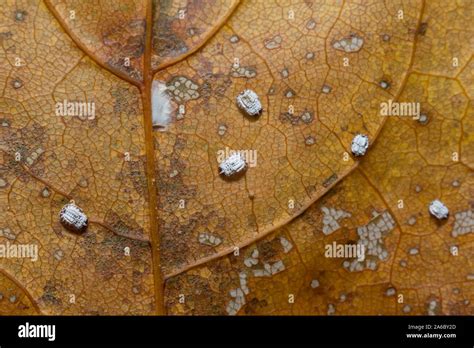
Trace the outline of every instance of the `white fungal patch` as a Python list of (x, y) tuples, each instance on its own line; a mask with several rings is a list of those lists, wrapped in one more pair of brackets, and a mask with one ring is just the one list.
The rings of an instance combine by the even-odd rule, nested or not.
[(245, 266), (246, 266), (250, 268), (257, 264), (258, 264), (258, 259), (250, 258), (246, 258), (244, 261)]
[(251, 78), (256, 77), (257, 73), (256, 69), (253, 67), (238, 66), (238, 67), (233, 66), (232, 69), (231, 73), (232, 77), (238, 78), (242, 77), (247, 78)]
[(436, 199), (435, 200), (431, 202), (429, 206), (429, 210), (430, 214), (440, 220), (443, 219), (447, 218), (449, 214), (449, 210), (448, 209), (440, 200)]
[(152, 84), (151, 102), (152, 108), (152, 122), (154, 127), (159, 127), (163, 130), (166, 130), (171, 120), (172, 110), (173, 108), (171, 103), (171, 99), (167, 92), (167, 88), (165, 84), (155, 80)]
[(54, 253), (54, 258), (59, 261), (61, 261), (63, 259), (64, 255), (64, 251), (60, 250), (62, 249), (57, 249)]
[(357, 232), (359, 236), (357, 244), (363, 246), (365, 250), (365, 260), (361, 261), (355, 259), (351, 261), (347, 260), (343, 263), (343, 267), (352, 272), (357, 272), (362, 271), (365, 269), (375, 270), (379, 261), (386, 261), (389, 256), (388, 252), (385, 247), (384, 239), (390, 231), (392, 231), (395, 226), (395, 222), (389, 212), (384, 212), (371, 220), (368, 224), (357, 228)]
[(264, 47), (270, 50), (280, 48), (282, 41), (282, 40), (281, 36), (278, 35), (271, 38), (264, 40)]
[(327, 315), (334, 315), (336, 311), (336, 308), (334, 304), (328, 304)]
[(60, 261), (63, 259), (64, 255), (64, 252), (60, 249), (58, 249), (54, 252), (54, 256), (56, 260)]
[(246, 302), (244, 296), (249, 294), (249, 289), (247, 285), (247, 274), (244, 272), (240, 272), (239, 277), (240, 287), (232, 290), (229, 293), (233, 299), (227, 304), (226, 310), (229, 315), (236, 315), (238, 312)]
[(230, 177), (246, 170), (247, 166), (247, 164), (244, 157), (242, 156), (240, 152), (235, 152), (230, 156), (220, 163), (219, 167), (220, 171), (220, 174), (222, 174), (227, 177)]
[(287, 89), (289, 90), (286, 90), (284, 94), (285, 96), (285, 97), (289, 98), (293, 98), (295, 96), (295, 92), (291, 89)]
[(3, 228), (5, 229), (0, 229), (0, 237), (3, 237), (10, 240), (14, 240), (16, 239), (16, 235), (12, 232), (10, 228)]
[(18, 89), (22, 87), (23, 86), (23, 82), (21, 81), (22, 80), (16, 79), (12, 81), (12, 84), (13, 88)]
[(224, 124), (220, 124), (218, 127), (218, 135), (223, 136), (226, 134), (227, 130), (227, 126)]
[(26, 16), (26, 12), (21, 10), (17, 10), (16, 12), (15, 10), (15, 20), (20, 22), (24, 21), (24, 20)]
[(258, 249), (254, 249), (251, 254), (251, 256), (245, 259), (244, 262), (245, 266), (249, 267), (250, 268), (255, 265), (257, 265), (259, 261), (258, 262), (259, 253)]
[(287, 253), (292, 250), (293, 246), (291, 242), (289, 241), (284, 237), (280, 237), (280, 242), (283, 248), (284, 253)]
[[(229, 293), (232, 298), (225, 308), (228, 315), (236, 315), (246, 303), (245, 296), (249, 294), (250, 290), (248, 286), (248, 275), (246, 270), (239, 273), (239, 287), (232, 289)], [(282, 260), (278, 260), (272, 264), (268, 263), (264, 263), (262, 269), (253, 269), (251, 274), (255, 277), (269, 277), (285, 270), (285, 267)], [(253, 248), (244, 261), (245, 266), (250, 268), (259, 263), (259, 253), (258, 248)], [(285, 250), (289, 251), (292, 247), (291, 243), (284, 237), (280, 237), (280, 242)]]
[(336, 50), (340, 50), (345, 52), (350, 53), (358, 52), (362, 47), (364, 43), (364, 39), (354, 34), (350, 36), (343, 38), (334, 42), (333, 41), (333, 46)]
[(408, 252), (410, 254), (408, 255), (414, 256), (419, 254), (419, 249), (417, 247), (413, 247), (411, 248), (410, 248)]
[(440, 309), (440, 305), (438, 301), (436, 300), (432, 300), (428, 302), (427, 314), (431, 316), (433, 316), (437, 314)]
[(455, 237), (466, 234), (470, 233), (474, 233), (474, 214), (473, 210), (468, 210), (460, 212), (459, 212), (454, 215), (455, 220), (452, 232), (452, 236)]
[(311, 288), (315, 289), (316, 288), (320, 286), (320, 282), (316, 279), (313, 279), (310, 284)]
[(313, 120), (313, 116), (312, 112), (306, 111), (304, 111), (301, 115), (300, 117), (303, 122), (307, 124), (311, 123)]
[(429, 119), (427, 115), (423, 113), (419, 116), (418, 121), (419, 123), (423, 125), (427, 124)]
[(65, 205), (62, 209), (59, 214), (59, 218), (62, 225), (68, 229), (75, 232), (79, 232), (83, 231), (87, 228), (88, 224), (88, 219), (84, 212), (79, 207), (72, 203), (70, 203)]
[(229, 294), (234, 299), (230, 301), (226, 308), (227, 313), (230, 315), (236, 315), (238, 312), (246, 302), (245, 301), (245, 296), (241, 288), (237, 288), (230, 291)]
[(190, 100), (197, 99), (200, 97), (199, 86), (191, 80), (184, 76), (176, 76), (170, 81), (166, 83), (167, 89), (172, 97), (179, 103), (186, 102)]
[(238, 107), (244, 111), (251, 116), (256, 116), (261, 114), (262, 110), (262, 106), (258, 96), (253, 90), (246, 89), (237, 96), (236, 100)]
[(242, 290), (245, 295), (248, 295), (249, 291), (249, 289), (247, 285), (247, 274), (244, 272), (240, 272), (239, 275), (240, 286)]
[(306, 24), (306, 28), (309, 30), (311, 30), (315, 29), (316, 25), (316, 21), (313, 19), (309, 19), (307, 23)]
[(254, 249), (252, 252), (251, 256), (256, 259), (259, 257), (259, 253), (258, 249)]
[(88, 187), (88, 180), (86, 178), (82, 177), (78, 182), (78, 184), (79, 186), (84, 188)]
[(276, 274), (285, 270), (285, 267), (282, 260), (280, 260), (271, 265), (271, 273), (272, 275)]
[(323, 93), (325, 94), (329, 94), (331, 92), (332, 88), (328, 85), (323, 85), (322, 90)]
[(314, 145), (315, 143), (315, 138), (312, 136), (309, 136), (305, 137), (305, 144), (309, 146)]
[(232, 35), (229, 40), (231, 43), (235, 43), (239, 42), (240, 39), (239, 38), (237, 35)]
[(199, 243), (204, 244), (202, 245), (212, 246), (214, 247), (219, 245), (222, 243), (222, 239), (218, 236), (206, 233), (200, 233), (198, 239)]
[(362, 134), (357, 134), (353, 139), (351, 145), (351, 152), (356, 156), (361, 156), (365, 155), (369, 145), (369, 141), (367, 136)]
[(322, 206), (321, 210), (324, 214), (322, 222), (323, 222), (323, 228), (322, 230), (325, 235), (328, 235), (339, 229), (341, 227), (338, 222), (338, 220), (351, 217), (351, 214), (342, 210), (338, 210), (333, 208), (323, 207)]
[(285, 270), (284, 262), (281, 260), (278, 261), (272, 264), (266, 263), (263, 266), (265, 267), (262, 269), (257, 269), (253, 270), (253, 275), (256, 277), (269, 277)]
[(44, 149), (40, 148), (39, 148), (34, 151), (27, 157), (26, 156), (26, 160), (25, 160), (28, 165), (28, 166), (32, 166), (37, 160), (40, 156), (40, 155), (44, 153)]
[(384, 80), (383, 80), (379, 82), (379, 86), (383, 89), (388, 89), (390, 86), (389, 82), (388, 82)]
[(50, 191), (46, 186), (41, 192), (41, 196), (44, 198), (48, 198), (50, 195)]

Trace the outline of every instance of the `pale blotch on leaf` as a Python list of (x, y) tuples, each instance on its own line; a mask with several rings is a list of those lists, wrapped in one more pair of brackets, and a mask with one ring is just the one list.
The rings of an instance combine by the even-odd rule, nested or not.
[(282, 42), (282, 40), (281, 36), (278, 35), (272, 38), (264, 40), (264, 46), (268, 49), (270, 50), (279, 48)]
[(333, 44), (333, 48), (349, 53), (354, 53), (359, 51), (362, 47), (364, 42), (363, 38), (360, 37), (354, 34), (348, 37), (343, 38), (334, 42)]

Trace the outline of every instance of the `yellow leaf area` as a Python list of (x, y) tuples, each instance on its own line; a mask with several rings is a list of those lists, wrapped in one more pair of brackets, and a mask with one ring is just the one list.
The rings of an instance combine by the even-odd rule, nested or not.
[[(6, 1), (0, 10), (0, 256), (0, 314), (250, 315), (474, 314), (473, 260), (474, 236), (473, 46), (471, 1), (240, 1), (224, 0), (196, 1), (164, 0), (79, 1), (75, 0)], [(87, 232), (80, 234), (66, 230), (58, 220), (59, 210), (72, 199), (89, 217)], [(248, 167), (244, 175), (229, 180), (219, 174), (219, 162), (233, 150), (245, 153)], [(256, 91), (264, 109), (259, 117), (249, 116), (237, 108), (235, 97), (246, 88)], [(381, 104), (390, 101), (420, 104), (420, 118), (379, 115)], [(369, 136), (370, 146), (364, 158), (351, 156), (351, 141), (358, 132)], [(438, 198), (450, 209), (448, 219), (438, 220), (428, 212), (429, 203)], [(87, 115), (64, 115), (70, 101), (94, 105)], [(19, 247), (38, 256), (14, 254)]]

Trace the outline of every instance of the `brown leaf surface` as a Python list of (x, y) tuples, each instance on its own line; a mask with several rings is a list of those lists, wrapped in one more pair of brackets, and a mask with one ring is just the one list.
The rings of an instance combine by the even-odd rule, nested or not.
[[(213, 0), (207, 1), (79, 1), (75, 0), (7, 1), (0, 11), (0, 86), (0, 245), (37, 245), (38, 260), (0, 257), (0, 314), (318, 314), (474, 314), (473, 260), (474, 157), (472, 28), (472, 2), (416, 1), (254, 1)], [(239, 180), (224, 181), (218, 174), (218, 155), (227, 149), (253, 151), (256, 161)], [(84, 209), (91, 223), (83, 236), (66, 231), (58, 221), (57, 212), (71, 199)], [(419, 103), (427, 123), (404, 117), (380, 117), (380, 104), (389, 100)], [(244, 116), (235, 106), (235, 96), (246, 87), (258, 92), (265, 112), (256, 120)], [(365, 260), (325, 256), (327, 245), (368, 243), (370, 252)], [(56, 117), (56, 103), (66, 101), (94, 102), (96, 117)], [(358, 161), (348, 154), (354, 134), (367, 133), (371, 143), (368, 154)], [(450, 208), (449, 219), (439, 222), (428, 214), (428, 204), (437, 197)], [(169, 106), (169, 114), (154, 120), (152, 100)], [(358, 42), (349, 52), (340, 45)], [(157, 98), (156, 86), (166, 91)]]
[[(377, 111), (380, 102), (396, 95), (401, 82), (393, 83), (388, 92), (377, 86), (383, 76), (403, 76), (410, 62), (414, 36), (408, 32), (392, 47), (380, 45), (380, 36), (364, 37), (364, 52), (350, 54), (351, 63), (363, 58), (365, 64), (350, 63), (357, 67), (342, 71), (343, 54), (330, 46), (332, 42), (356, 32), (363, 37), (362, 30), (370, 27), (371, 32), (388, 32), (390, 23), (369, 20), (382, 10), (386, 16), (394, 16), (395, 10), (377, 6), (368, 8), (328, 6), (319, 11), (303, 3), (288, 5), (269, 13), (262, 1), (249, 6), (241, 5), (225, 27), (200, 51), (181, 62), (156, 74), (155, 80), (167, 85), (172, 93), (175, 113), (165, 133), (156, 132), (159, 183), (164, 271), (174, 273), (193, 264), (232, 252), (233, 248), (245, 246), (273, 231), (298, 215), (355, 167), (353, 159), (343, 157), (355, 133), (364, 131), (374, 140), (383, 122)], [(237, 150), (255, 150), (258, 164), (250, 168), (243, 180), (228, 182), (218, 176), (218, 154), (227, 148)], [(253, 88), (262, 98), (264, 112), (258, 121), (248, 120), (236, 107), (234, 97), (245, 88)], [(420, 5), (406, 8), (408, 19), (404, 25), (415, 28)], [(215, 248), (197, 243), (202, 234), (211, 235), (223, 241)], [(347, 25), (353, 12), (365, 12), (366, 21)], [(291, 9), (299, 14), (293, 21), (282, 16)], [(315, 59), (307, 59), (308, 48), (314, 48)], [(329, 95), (322, 93), (323, 85), (329, 85), (332, 89)], [(397, 60), (385, 65), (381, 63), (395, 56)], [(185, 201), (185, 209), (179, 209), (180, 200)], [(318, 33), (307, 23), (315, 23)], [(184, 114), (179, 112), (179, 106), (185, 106)]]
[[(432, 2), (425, 8), (421, 23), (429, 23), (426, 34), (417, 33), (417, 45), (410, 74), (405, 81), (401, 78), (397, 83), (405, 84), (399, 101), (420, 101), (422, 111), (430, 118), (426, 125), (411, 119), (389, 118), (372, 149), (356, 171), (347, 177), (320, 200), (308, 208), (303, 215), (276, 232), (274, 236), (245, 248), (238, 257), (234, 255), (193, 268), (167, 280), (167, 306), (173, 314), (196, 314), (204, 310), (206, 314), (383, 314), (388, 315), (425, 314), (473, 314), (472, 260), (474, 241), (471, 215), (474, 207), (474, 198), (471, 152), (463, 149), (472, 146), (472, 100), (469, 59), (463, 59), (465, 65), (457, 69), (458, 79), (451, 78), (452, 72), (440, 77), (437, 70), (427, 65), (427, 73), (418, 73), (426, 60), (428, 43), (433, 42), (429, 52), (438, 52), (436, 45), (445, 45), (433, 39), (448, 31), (454, 35), (459, 24), (453, 22), (454, 14), (450, 11), (440, 20), (438, 3)], [(388, 254), (384, 259), (372, 256), (367, 259), (375, 264), (375, 272), (366, 263), (359, 272), (353, 259), (327, 258), (324, 247), (335, 242), (339, 244), (356, 243), (360, 238), (358, 231), (363, 225), (382, 232), (377, 245)], [(438, 197), (450, 208), (450, 219), (439, 224), (428, 212), (428, 204)], [(260, 257), (255, 265), (247, 265), (256, 249)], [(273, 272), (274, 264), (282, 262), (285, 270)], [(463, 4), (453, 9), (463, 19)], [(463, 29), (457, 35), (468, 38), (470, 34)], [(458, 152), (459, 161), (453, 161), (453, 152)], [(441, 27), (437, 25), (439, 21), (451, 24)], [(266, 266), (270, 273), (261, 275)], [(239, 299), (235, 289), (244, 295)], [(438, 18), (433, 25), (429, 19)], [(399, 209), (400, 199), (404, 206)]]
[[(14, 243), (36, 245), (39, 249), (39, 261), (0, 258), (1, 268), (12, 274), (30, 293), (44, 314), (128, 313), (133, 314), (149, 314), (154, 305), (152, 267), (148, 242), (149, 215), (146, 203), (147, 192), (144, 170), (144, 142), (141, 105), (139, 91), (98, 66), (78, 50), (56, 22), (43, 3), (31, 2), (18, 5), (18, 9), (25, 12), (24, 21), (15, 22), (14, 6), (2, 7), (2, 60), (7, 63), (1, 69), (2, 83), (5, 87), (0, 102), (2, 114), (0, 169), (1, 177), (5, 184), (0, 191), (1, 230), (8, 228), (12, 235), (2, 240)], [(64, 230), (57, 218), (60, 208), (71, 199), (85, 208), (90, 220), (90, 227), (85, 235), (77, 236)], [(66, 99), (94, 101), (97, 117), (92, 120), (55, 116), (55, 103)], [(20, 68), (14, 65), (17, 56), (25, 62)], [(124, 153), (129, 151), (131, 159), (128, 163), (124, 161)], [(130, 247), (131, 256), (124, 256), (125, 247)], [(15, 88), (12, 81), (21, 81), (21, 88)], [(75, 296), (75, 304), (69, 302), (71, 294)]]
[(45, 2), (67, 32), (78, 45), (88, 52), (89, 56), (95, 59), (99, 64), (103, 65), (121, 75), (126, 76), (135, 81), (141, 81), (143, 77), (144, 61), (143, 55), (144, 51), (146, 19), (145, 14), (146, 2), (141, 0), (114, 1), (96, 0), (91, 1), (71, 0), (47, 0)]
[(209, 0), (205, 1), (191, 0), (167, 0), (163, 1), (153, 0), (153, 39), (152, 43), (153, 47), (152, 66), (153, 69), (161, 69), (174, 63), (193, 53), (201, 47), (226, 21), (232, 14), (235, 9), (239, 4), (239, 0)]
[(20, 284), (15, 281), (11, 276), (0, 270), (0, 315), (36, 315), (40, 313), (38, 308), (35, 305), (35, 301), (29, 297), (29, 295)]
[[(342, 266), (344, 259), (329, 258), (325, 257), (325, 244), (355, 242), (358, 238), (356, 227), (365, 225), (374, 219), (375, 214), (389, 214), (377, 193), (369, 188), (358, 192), (357, 188), (366, 184), (364, 177), (356, 171), (337, 185), (319, 201), (310, 207), (305, 213), (271, 236), (241, 251), (241, 256), (230, 255), (223, 260), (215, 261), (177, 276), (167, 281), (167, 291), (171, 313), (192, 313), (194, 305), (194, 293), (201, 294), (200, 288), (216, 288), (215, 296), (220, 294), (218, 305), (220, 315), (230, 313), (229, 306), (233, 299), (229, 292), (234, 288), (242, 287), (240, 275), (245, 273), (249, 292), (239, 314), (309, 314), (326, 315), (331, 305), (336, 307), (336, 313), (353, 314), (368, 314), (375, 310), (385, 308), (385, 314), (393, 314), (397, 304), (394, 298), (385, 298), (382, 291), (390, 285), (390, 259), (379, 263), (377, 272), (349, 272)], [(351, 215), (339, 220), (340, 228), (328, 235), (324, 235), (325, 215), (322, 211), (327, 208), (345, 212)], [(177, 301), (179, 297), (173, 292), (174, 288), (191, 290), (195, 288), (185, 285), (193, 280), (197, 284), (203, 284), (194, 291), (184, 294), (190, 297), (184, 306)], [(388, 231), (383, 244), (388, 251), (394, 248), (400, 232), (396, 226)], [(250, 268), (246, 261), (251, 258), (255, 258), (258, 262)], [(290, 295), (294, 296), (294, 304), (289, 301)], [(202, 307), (214, 308), (208, 303)], [(215, 302), (214, 297), (207, 300)], [(258, 256), (253, 257), (258, 249)], [(370, 305), (363, 305), (369, 301)]]

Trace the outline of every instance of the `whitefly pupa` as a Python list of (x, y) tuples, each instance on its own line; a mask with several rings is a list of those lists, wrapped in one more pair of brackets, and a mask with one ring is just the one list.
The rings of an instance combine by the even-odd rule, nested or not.
[(237, 96), (236, 100), (238, 107), (251, 116), (257, 116), (261, 114), (263, 110), (261, 103), (257, 94), (252, 90), (246, 89)]
[(67, 229), (71, 231), (76, 233), (83, 232), (87, 229), (88, 225), (88, 218), (81, 208), (80, 208), (73, 203), (67, 203), (61, 210), (59, 214), (59, 219), (62, 225)]
[(247, 164), (243, 156), (239, 152), (235, 152), (224, 160), (219, 164), (220, 174), (221, 174), (227, 177), (231, 177), (240, 173), (246, 170)]
[(365, 155), (369, 145), (369, 140), (367, 136), (363, 134), (357, 134), (353, 139), (351, 145), (351, 149), (352, 153), (356, 156), (361, 156)]

